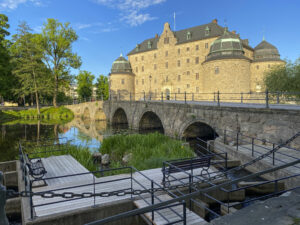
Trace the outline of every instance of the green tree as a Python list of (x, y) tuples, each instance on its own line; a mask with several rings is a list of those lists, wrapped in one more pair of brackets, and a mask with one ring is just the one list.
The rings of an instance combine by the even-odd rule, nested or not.
[(269, 90), (271, 92), (278, 92), (276, 91), (285, 92), (300, 92), (300, 58), (293, 62), (295, 63), (290, 62), (283, 66), (279, 66), (275, 67), (269, 71), (265, 74), (264, 82), (265, 88)]
[(41, 39), (42, 46), (44, 50), (44, 54), (43, 59), (47, 66), (51, 72), (53, 77), (54, 86), (53, 93), (53, 103), (54, 107), (57, 107), (57, 97), (60, 87), (69, 85), (71, 81), (70, 70), (72, 68), (76, 69), (80, 67), (81, 63), (81, 59), (77, 54), (72, 52), (72, 45), (78, 38), (76, 32), (71, 28), (69, 23), (63, 24), (54, 19), (48, 19), (42, 30)]
[(98, 98), (103, 98), (103, 100), (107, 100), (109, 97), (109, 87), (108, 78), (106, 76), (102, 75), (101, 75), (97, 78), (96, 89), (97, 87), (96, 92)]
[(13, 96), (12, 89), (16, 83), (16, 81), (11, 72), (12, 68), (12, 66), (10, 62), (10, 57), (9, 48), (10, 42), (4, 38), (10, 34), (7, 30), (9, 27), (8, 21), (8, 17), (4, 14), (0, 14), (0, 96), (4, 97), (5, 99), (12, 100)]
[(77, 77), (76, 78), (78, 87), (77, 88), (78, 95), (83, 99), (84, 98), (88, 98), (92, 96), (93, 88), (93, 81), (95, 77), (95, 76), (90, 73), (91, 72), (85, 71), (80, 71)]
[(19, 26), (17, 34), (13, 36), (13, 43), (11, 47), (12, 59), (14, 65), (13, 74), (19, 79), (20, 86), (14, 88), (16, 94), (21, 96), (32, 95), (32, 93), (35, 97), (36, 104), (38, 115), (40, 115), (40, 105), (39, 96), (43, 93), (47, 94), (47, 93), (51, 92), (52, 87), (51, 84), (51, 78), (48, 73), (50, 72), (42, 61), (43, 53), (39, 40), (40, 38), (38, 34), (32, 34), (29, 26), (23, 21)]

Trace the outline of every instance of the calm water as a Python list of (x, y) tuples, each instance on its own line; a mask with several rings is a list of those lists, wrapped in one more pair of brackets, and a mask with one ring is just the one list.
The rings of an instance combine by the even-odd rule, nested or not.
[(46, 125), (40, 122), (37, 122), (33, 124), (24, 124), (24, 121), (21, 121), (4, 125), (5, 124), (0, 125), (1, 126), (0, 133), (0, 161), (7, 161), (16, 159), (18, 154), (18, 145), (19, 141), (41, 141), (45, 139), (66, 138), (59, 142), (63, 142), (67, 140), (72, 140), (71, 144), (79, 146), (84, 146), (88, 147), (93, 152), (98, 150), (104, 137), (112, 135), (118, 133), (128, 133), (129, 131), (125, 129), (113, 129), (107, 126), (106, 121), (102, 121), (92, 122), (88, 120), (84, 121), (78, 118), (77, 118), (69, 123), (62, 125)]

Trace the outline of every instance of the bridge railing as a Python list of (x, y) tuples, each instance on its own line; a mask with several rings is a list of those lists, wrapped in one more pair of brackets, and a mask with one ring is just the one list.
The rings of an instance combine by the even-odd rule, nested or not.
[(263, 92), (252, 92), (230, 93), (216, 91), (211, 93), (187, 92), (180, 93), (178, 92), (169, 93), (161, 92), (144, 92), (132, 93), (125, 91), (121, 91), (117, 92), (110, 92), (109, 100), (114, 101), (145, 101), (178, 102), (186, 103), (201, 102), (214, 103), (214, 105), (220, 106), (220, 103), (229, 103), (252, 104), (258, 104), (263, 105), (268, 109), (270, 104), (285, 105), (300, 105), (300, 92), (271, 92), (267, 91)]

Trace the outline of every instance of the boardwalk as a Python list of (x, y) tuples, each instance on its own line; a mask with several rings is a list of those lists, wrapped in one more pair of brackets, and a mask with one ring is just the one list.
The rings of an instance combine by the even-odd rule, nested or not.
[[(152, 179), (158, 183), (153, 187), (158, 187), (162, 180), (161, 168), (153, 169), (142, 171), (142, 174), (134, 172), (133, 177), (137, 182), (133, 181), (131, 184), (130, 173), (126, 174), (97, 178), (91, 174), (86, 174), (75, 176), (56, 179), (52, 179), (46, 180), (47, 186), (39, 187), (33, 189), (34, 192), (53, 191), (56, 193), (70, 192), (77, 193), (92, 192), (92, 193), (116, 191), (117, 190), (124, 189), (131, 190), (131, 185), (135, 189), (151, 188), (151, 181), (148, 179)], [(93, 198), (69, 199), (64, 199), (59, 197), (51, 198), (42, 198), (38, 196), (33, 197), (34, 215), (40, 217), (82, 208), (125, 199), (131, 199), (130, 195), (125, 196), (97, 197)], [(51, 176), (62, 176), (70, 174), (89, 172), (73, 158), (68, 155), (66, 156), (54, 156), (43, 159), (44, 166), (48, 172), (47, 174), (47, 178)], [(188, 214), (193, 220), (197, 217), (200, 222), (205, 220), (195, 214), (187, 210)], [(138, 200), (138, 197), (135, 196), (136, 203), (139, 207), (143, 207), (146, 203)], [(173, 174), (178, 178), (183, 178), (187, 176), (182, 173)], [(165, 194), (161, 197), (165, 200), (171, 198), (171, 197)], [(182, 216), (182, 206), (178, 206), (178, 211)], [(201, 169), (194, 170), (194, 174), (200, 174)], [(161, 195), (164, 193), (156, 193), (156, 197)], [(94, 184), (94, 183), (104, 182), (106, 183)], [(161, 220), (159, 220), (157, 224), (161, 224)], [(188, 182), (188, 179), (182, 181)], [(124, 178), (129, 178), (121, 181)], [(144, 186), (142, 188), (140, 184)], [(176, 184), (175, 182), (171, 184)]]

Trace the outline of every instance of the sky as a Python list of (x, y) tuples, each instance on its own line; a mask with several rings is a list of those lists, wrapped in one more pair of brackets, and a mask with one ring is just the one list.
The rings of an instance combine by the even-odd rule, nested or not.
[[(176, 24), (175, 30), (179, 30), (208, 23), (214, 19), (218, 19), (218, 25), (227, 26), (229, 30), (236, 30), (242, 39), (249, 39), (250, 46), (254, 47), (259, 44), (264, 36), (266, 40), (277, 47), (282, 58), (293, 61), (300, 57), (300, 0), (216, 0), (212, 1), (196, 0), (0, 0), (0, 12), (8, 16), (10, 27), (9, 32), (15, 35), (18, 24), (25, 20), (35, 32), (41, 32), (43, 26), (48, 18), (54, 18), (61, 22), (69, 22), (79, 37), (73, 46), (73, 50), (82, 58), (82, 65), (80, 69), (90, 71), (97, 77), (101, 74), (108, 75), (114, 60), (119, 57), (121, 53), (125, 56), (139, 43), (146, 39), (154, 37), (156, 33), (162, 34), (164, 22), (169, 22), (174, 31), (174, 12)], [(79, 72), (75, 69), (74, 75)]]

